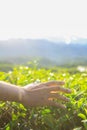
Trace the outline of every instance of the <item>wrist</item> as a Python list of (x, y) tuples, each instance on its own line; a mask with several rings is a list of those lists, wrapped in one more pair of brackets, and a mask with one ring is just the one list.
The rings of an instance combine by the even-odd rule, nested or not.
[(23, 101), (23, 99), (25, 94), (23, 93), (25, 93), (23, 88), (21, 87), (20, 86), (18, 93), (18, 100), (21, 104)]
[(27, 107), (31, 106), (32, 99), (33, 97), (31, 99), (31, 94), (32, 96), (31, 92), (26, 90), (25, 87), (23, 87), (21, 93), (20, 97), (20, 101), (23, 105)]

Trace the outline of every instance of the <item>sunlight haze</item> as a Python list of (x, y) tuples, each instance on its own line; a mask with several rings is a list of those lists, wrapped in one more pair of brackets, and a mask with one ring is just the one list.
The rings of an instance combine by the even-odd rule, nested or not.
[(53, 39), (58, 38), (62, 39), (62, 38), (66, 40), (66, 42), (70, 42), (71, 39), (73, 38), (73, 39), (81, 37), (82, 38), (86, 38), (87, 36), (87, 19), (86, 15), (87, 11), (87, 1), (85, 0), (2, 0), (4, 1), (0, 1), (0, 40), (10, 39), (15, 38), (44, 38)]

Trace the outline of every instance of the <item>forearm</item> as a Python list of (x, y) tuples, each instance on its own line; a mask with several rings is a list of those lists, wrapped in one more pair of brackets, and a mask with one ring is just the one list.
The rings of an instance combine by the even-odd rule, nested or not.
[(21, 102), (21, 97), (22, 99), (21, 95), (22, 97), (22, 88), (15, 85), (10, 84), (2, 81), (0, 81), (0, 101), (12, 101)]

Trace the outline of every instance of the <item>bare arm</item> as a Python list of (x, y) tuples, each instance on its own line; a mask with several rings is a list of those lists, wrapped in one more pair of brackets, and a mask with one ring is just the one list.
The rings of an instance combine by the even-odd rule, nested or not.
[(11, 84), (1, 81), (0, 82), (0, 101), (13, 101), (20, 102), (21, 97), (23, 89), (22, 91), (22, 88), (15, 85)]
[(31, 106), (55, 106), (63, 108), (65, 107), (64, 105), (60, 104), (59, 103), (54, 101), (56, 99), (63, 101), (68, 101), (70, 100), (66, 97), (62, 95), (60, 95), (60, 92), (66, 93), (70, 93), (71, 92), (70, 90), (63, 87), (59, 87), (65, 84), (64, 83), (64, 82), (53, 81), (44, 83), (36, 84), (30, 84), (26, 86), (22, 87), (18, 87), (18, 86), (6, 83), (2, 81), (0, 81), (0, 100), (3, 101), (12, 101), (19, 102), (28, 107)]

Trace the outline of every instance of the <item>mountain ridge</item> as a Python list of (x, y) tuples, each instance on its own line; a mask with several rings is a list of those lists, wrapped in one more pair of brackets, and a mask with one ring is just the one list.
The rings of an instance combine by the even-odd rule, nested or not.
[[(69, 44), (65, 44), (65, 42), (61, 42), (55, 43), (55, 42), (44, 39), (14, 39), (16, 40), (0, 41), (0, 61), (8, 61), (13, 62), (13, 60), (14, 58), (16, 63), (17, 62), (19, 61), (17, 60), (21, 58), (21, 63), (24, 63), (26, 61), (26, 62), (32, 59), (46, 59), (47, 62), (47, 60), (61, 65), (61, 64), (72, 63), (72, 62), (74, 63), (78, 61), (84, 62), (83, 61), (87, 62), (87, 48), (86, 39), (84, 44), (78, 43), (78, 40), (77, 42), (73, 44), (74, 43)], [(24, 60), (25, 58), (26, 60)]]

